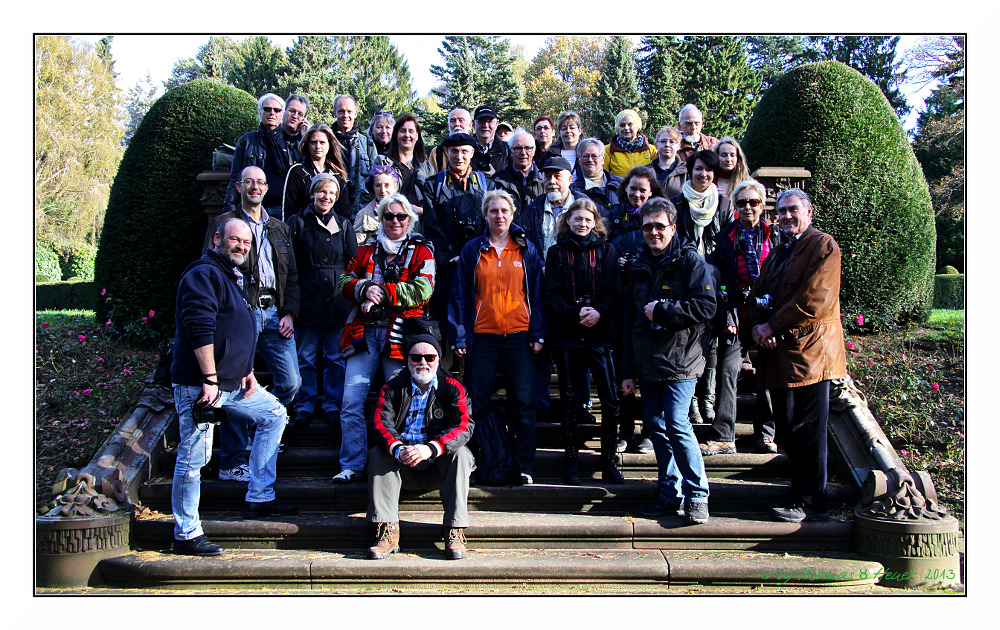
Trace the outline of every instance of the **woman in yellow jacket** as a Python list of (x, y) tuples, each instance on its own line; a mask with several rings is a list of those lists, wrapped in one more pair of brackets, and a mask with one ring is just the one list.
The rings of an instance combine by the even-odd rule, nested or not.
[(657, 151), (655, 146), (651, 145), (641, 131), (642, 125), (641, 118), (635, 110), (625, 109), (616, 116), (617, 136), (606, 146), (605, 155), (605, 168), (616, 176), (623, 177), (629, 173), (633, 167), (648, 165), (657, 158)]

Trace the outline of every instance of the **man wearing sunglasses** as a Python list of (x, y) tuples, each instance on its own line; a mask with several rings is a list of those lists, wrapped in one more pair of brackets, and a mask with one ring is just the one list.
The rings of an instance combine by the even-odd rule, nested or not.
[(642, 391), (643, 421), (653, 445), (658, 469), (658, 494), (653, 503), (639, 509), (639, 515), (651, 518), (683, 515), (689, 524), (707, 523), (709, 486), (700, 449), (687, 414), (697, 381), (706, 366), (703, 344), (705, 326), (716, 312), (716, 288), (709, 266), (691, 243), (677, 232), (677, 209), (667, 199), (651, 198), (641, 209), (640, 217), (645, 243), (633, 264), (624, 302), (626, 315), (624, 328), (632, 333), (624, 336), (621, 386), (626, 395), (635, 393), (637, 379)]
[(230, 179), (223, 202), (223, 213), (236, 210), (241, 198), (237, 186), (243, 169), (249, 166), (256, 166), (263, 170), (269, 186), (261, 204), (270, 216), (280, 219), (282, 215), (283, 191), (286, 175), (291, 166), (304, 160), (297, 148), (300, 138), (297, 131), (304, 119), (309, 103), (303, 96), (291, 95), (287, 107), (290, 111), (286, 113), (286, 102), (274, 93), (267, 93), (258, 100), (258, 116), (260, 123), (258, 129), (246, 133), (237, 141), (232, 162)]
[(445, 555), (446, 559), (462, 559), (466, 553), (465, 529), (468, 525), (467, 501), (470, 475), (475, 469), (474, 457), (466, 445), (472, 434), (474, 424), (470, 416), (466, 392), (462, 384), (440, 368), (441, 343), (431, 334), (417, 334), (406, 339), (407, 371), (402, 371), (382, 387), (373, 419), (374, 431), (373, 446), (368, 455), (368, 479), (369, 501), (367, 519), (376, 524), (376, 542), (368, 551), (369, 559), (381, 559), (399, 551), (399, 499), (401, 489), (427, 491), (439, 488), (444, 507)]

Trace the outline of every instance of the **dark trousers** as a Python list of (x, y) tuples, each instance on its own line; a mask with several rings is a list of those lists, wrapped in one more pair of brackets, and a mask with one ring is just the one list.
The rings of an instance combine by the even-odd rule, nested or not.
[(829, 413), (830, 381), (821, 381), (811, 385), (788, 388), (778, 388), (770, 390), (778, 441), (789, 458), (791, 466), (791, 489), (793, 501), (806, 500), (818, 511), (827, 511), (829, 507), (826, 491), (827, 475), (827, 429)]
[[(737, 417), (737, 382), (741, 369), (745, 352), (738, 338), (728, 338), (724, 334), (719, 340), (717, 351), (717, 394), (715, 407), (716, 417), (712, 426), (713, 441), (735, 442), (735, 425)], [(775, 431), (771, 408), (766, 390), (758, 390), (753, 422), (755, 438), (774, 439)]]
[(509, 432), (512, 437), (515, 467), (518, 472), (531, 474), (536, 450), (536, 416), (535, 411), (536, 387), (534, 354), (529, 346), (530, 339), (527, 331), (505, 335), (474, 333), (465, 368), (465, 379), (473, 414), (487, 408), (493, 393), (495, 376), (498, 371), (503, 372), (509, 419)]
[(567, 420), (574, 417), (579, 408), (579, 402), (583, 389), (589, 397), (589, 383), (588, 374), (596, 386), (601, 404), (602, 448), (602, 455), (609, 458), (614, 457), (617, 438), (617, 428), (620, 411), (620, 403), (618, 389), (610, 347), (580, 347), (556, 346), (552, 352), (559, 379), (560, 396), (566, 406), (565, 416)]

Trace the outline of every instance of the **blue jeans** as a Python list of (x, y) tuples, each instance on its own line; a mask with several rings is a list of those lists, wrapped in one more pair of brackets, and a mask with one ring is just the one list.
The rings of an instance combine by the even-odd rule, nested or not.
[(535, 373), (535, 356), (529, 345), (529, 332), (518, 332), (507, 335), (475, 333), (469, 351), (465, 366), (465, 382), (473, 414), (486, 409), (494, 392), (494, 379), (498, 371), (503, 372), (509, 416), (509, 433), (511, 437), (516, 471), (531, 474), (536, 451), (536, 401), (537, 389)]
[(382, 357), (386, 343), (387, 327), (381, 326), (365, 326), (364, 336), (367, 346), (367, 352), (355, 352), (346, 360), (343, 402), (341, 409), (341, 418), (342, 440), (340, 454), (340, 468), (364, 472), (367, 462), (367, 425), (364, 413), (364, 407), (370, 386), (377, 369), (381, 366), (386, 382), (404, 366), (403, 361)]
[(698, 379), (676, 381), (664, 381), (642, 384), (643, 421), (653, 445), (658, 467), (658, 498), (669, 504), (682, 504), (686, 502), (708, 502), (709, 485), (698, 442), (687, 415)]
[(341, 338), (343, 327), (308, 327), (299, 325), (295, 331), (295, 339), (297, 347), (299, 371), (302, 381), (294, 407), (296, 415), (303, 413), (312, 414), (315, 409), (318, 395), (317, 368), (316, 364), (321, 348), (323, 357), (322, 394), (322, 408), (324, 415), (340, 412), (344, 388), (346, 358), (341, 350)]
[[(201, 470), (210, 460), (212, 449), (213, 423), (195, 423), (192, 407), (203, 391), (200, 386), (173, 385), (175, 408), (178, 415), (180, 436), (172, 484), (171, 505), (175, 520), (174, 535), (176, 539), (188, 540), (203, 534), (199, 513)], [(258, 387), (250, 397), (243, 399), (243, 389), (221, 393), (222, 409), (232, 418), (239, 418), (256, 425), (256, 436), (249, 457), (250, 480), (245, 500), (249, 502), (265, 502), (275, 499), (274, 487), (278, 446), (287, 418), (286, 410), (272, 394)]]
[[(301, 385), (294, 338), (286, 340), (278, 331), (280, 317), (276, 305), (266, 309), (256, 308), (251, 309), (255, 316), (258, 334), (256, 341), (256, 348), (263, 358), (268, 370), (273, 378), (273, 394), (283, 406), (290, 406)], [(220, 469), (226, 470), (248, 462), (247, 448), (250, 443), (250, 423), (238, 417), (224, 419), (220, 428)]]

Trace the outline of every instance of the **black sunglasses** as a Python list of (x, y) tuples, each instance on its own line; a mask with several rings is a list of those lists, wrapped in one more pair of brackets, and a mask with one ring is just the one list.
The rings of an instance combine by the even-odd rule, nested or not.
[(740, 199), (735, 201), (735, 206), (738, 208), (744, 208), (749, 205), (751, 208), (755, 208), (761, 205), (761, 200), (754, 198), (752, 199)]
[(409, 353), (409, 361), (416, 363), (420, 363), (422, 360), (429, 364), (433, 363), (438, 357), (436, 354), (421, 354)]

